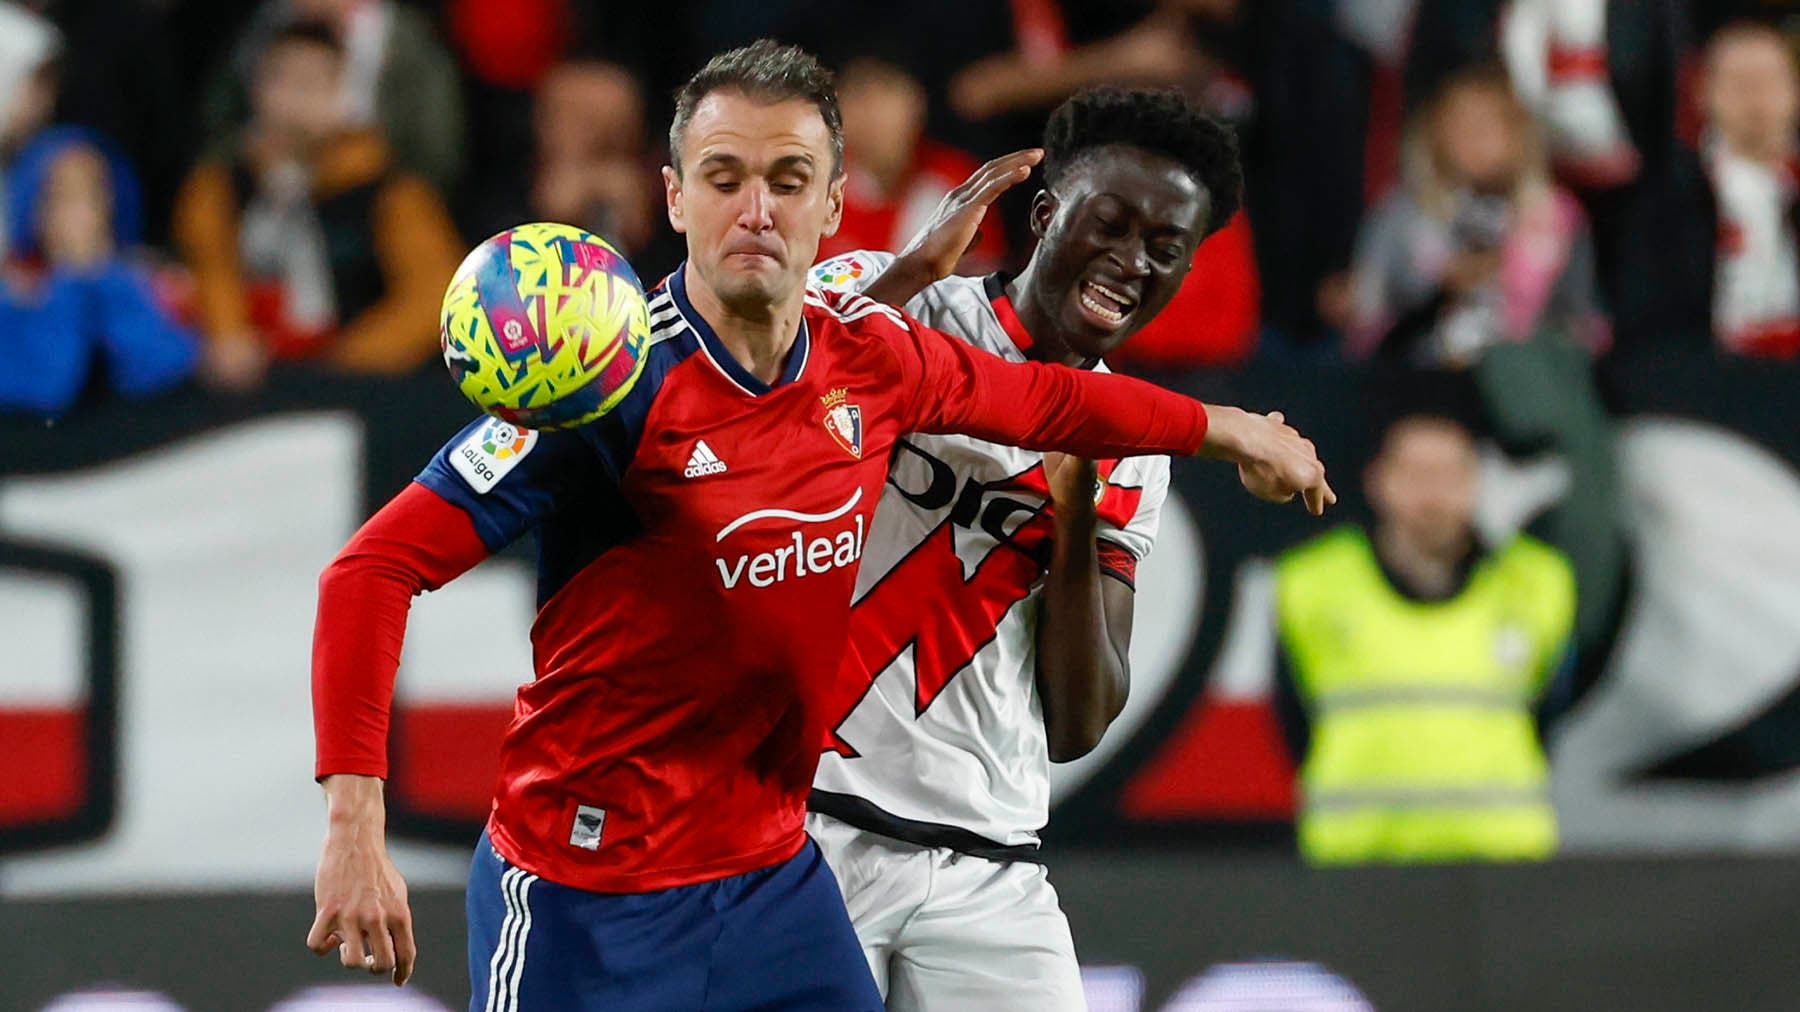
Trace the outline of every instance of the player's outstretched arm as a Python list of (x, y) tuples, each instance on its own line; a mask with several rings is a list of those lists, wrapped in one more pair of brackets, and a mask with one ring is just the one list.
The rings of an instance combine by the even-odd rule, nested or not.
[(904, 305), (928, 286), (951, 275), (962, 257), (976, 242), (986, 211), (1002, 192), (1028, 178), (1032, 167), (1042, 160), (1043, 149), (1034, 148), (1017, 151), (987, 162), (964, 182), (947, 193), (924, 226), (882, 274), (862, 291), (867, 297), (894, 306)]
[[(882, 310), (899, 330), (887, 329), (898, 359), (900, 388), (913, 392), (904, 428), (916, 431), (962, 434), (1027, 449), (1058, 450), (1080, 456), (1102, 458), (1150, 454), (1205, 455), (1238, 463), (1241, 480), (1254, 495), (1279, 503), (1301, 496), (1315, 516), (1336, 500), (1312, 443), (1286, 424), (1279, 412), (1260, 416), (1231, 407), (1212, 407), (1149, 383), (1127, 377), (1034, 362), (1013, 363), (981, 351), (893, 310)], [(853, 311), (869, 302), (849, 295), (843, 305)]]
[(320, 956), (337, 949), (343, 966), (389, 977), (399, 986), (412, 975), (416, 954), (405, 883), (386, 853), (383, 780), (385, 776), (389, 711), (407, 615), (413, 595), (446, 583), (489, 554), (467, 514), (424, 487), (414, 483), (368, 521), (322, 574), (314, 641), (313, 694), (317, 754), (315, 774), (325, 788), (329, 824), (315, 879), (316, 915), (305, 944)]

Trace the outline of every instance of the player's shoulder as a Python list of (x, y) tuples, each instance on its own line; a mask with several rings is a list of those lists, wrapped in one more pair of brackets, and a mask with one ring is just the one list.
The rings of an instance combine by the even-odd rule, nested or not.
[(814, 266), (808, 275), (808, 287), (819, 292), (860, 292), (875, 280), (897, 257), (892, 253), (870, 250), (855, 250), (825, 259)]
[(1566, 554), (1559, 549), (1527, 533), (1518, 532), (1495, 554), (1502, 565), (1548, 583), (1573, 582), (1573, 568)]
[(888, 335), (907, 326), (904, 314), (899, 310), (854, 291), (810, 288), (805, 293), (804, 317), (812, 327), (861, 335)]

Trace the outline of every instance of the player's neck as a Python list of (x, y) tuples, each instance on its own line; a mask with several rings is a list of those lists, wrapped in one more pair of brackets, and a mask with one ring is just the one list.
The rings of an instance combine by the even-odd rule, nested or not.
[(1079, 352), (1075, 352), (1054, 324), (1052, 307), (1041, 305), (1029, 295), (1039, 287), (1032, 284), (1036, 263), (1035, 258), (1007, 285), (1007, 296), (1021, 325), (1031, 340), (1031, 346), (1024, 352), (1027, 358), (1036, 361), (1059, 363), (1078, 368), (1089, 368), (1094, 363)]
[(1375, 550), (1390, 578), (1402, 585), (1397, 588), (1408, 596), (1426, 600), (1441, 600), (1452, 595), (1463, 581), (1474, 545), (1472, 538), (1466, 538), (1442, 551), (1431, 551), (1408, 538), (1392, 527), (1384, 526), (1376, 531), (1374, 539)]
[(783, 373), (788, 355), (797, 339), (804, 303), (804, 289), (797, 290), (792, 297), (779, 304), (744, 307), (726, 305), (694, 270), (687, 271), (687, 294), (695, 309), (712, 328), (722, 345), (744, 369), (763, 382), (773, 385)]

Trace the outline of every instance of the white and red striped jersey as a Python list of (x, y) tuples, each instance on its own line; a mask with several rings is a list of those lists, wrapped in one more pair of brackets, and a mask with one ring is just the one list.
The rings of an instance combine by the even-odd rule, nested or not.
[[(1047, 817), (1050, 791), (1044, 719), (1035, 681), (1038, 604), (1054, 525), (1042, 454), (961, 435), (908, 434), (900, 438), (869, 534), (855, 588), (848, 646), (840, 675), (842, 699), (815, 778), (810, 807), (867, 830), (926, 845), (1006, 858), (1030, 858)], [(1168, 482), (1168, 457), (1146, 456), (1100, 462), (1098, 549), (1102, 573), (1129, 583), (1152, 546)], [(997, 277), (951, 277), (931, 286), (904, 307), (922, 322), (1009, 361), (1024, 361), (1030, 343)], [(855, 252), (827, 260), (814, 268), (813, 284), (831, 290), (861, 291), (894, 259), (890, 253)]]

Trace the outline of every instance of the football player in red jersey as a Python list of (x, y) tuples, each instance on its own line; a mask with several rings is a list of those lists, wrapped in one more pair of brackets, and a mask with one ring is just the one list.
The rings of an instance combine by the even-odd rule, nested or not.
[(473, 857), (467, 897), (472, 1009), (878, 1009), (881, 1004), (831, 874), (801, 824), (826, 720), (824, 693), (841, 660), (852, 582), (896, 439), (905, 431), (951, 432), (1092, 456), (1177, 452), (1225, 457), (1253, 469), (1257, 494), (1281, 501), (1301, 494), (1317, 512), (1334, 498), (1310, 444), (1279, 422), (1203, 405), (1136, 381), (1040, 364), (1008, 364), (858, 295), (810, 291), (805, 275), (842, 207), (841, 132), (829, 75), (805, 52), (765, 42), (717, 56), (680, 90), (665, 177), (670, 222), (687, 237), (689, 257), (651, 296), (652, 339), (640, 381), (611, 414), (574, 430), (521, 433), (494, 419), (478, 419), (442, 449), (414, 482), (366, 523), (322, 575), (314, 654), (315, 774), (325, 786), (329, 826), (316, 880), (311, 949), (403, 983), (417, 959), (403, 881), (385, 851), (383, 799), (388, 710), (410, 596), (441, 585), (529, 531), (540, 541), (539, 612), (532, 631), (535, 679), (519, 689), (490, 820)]

